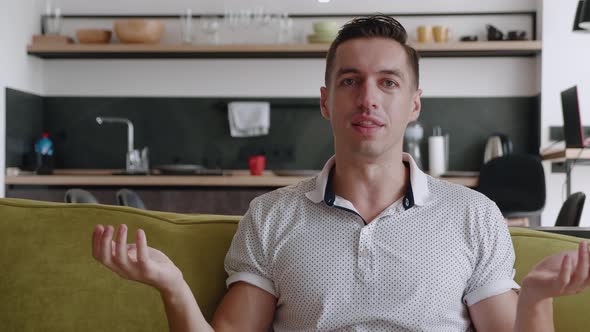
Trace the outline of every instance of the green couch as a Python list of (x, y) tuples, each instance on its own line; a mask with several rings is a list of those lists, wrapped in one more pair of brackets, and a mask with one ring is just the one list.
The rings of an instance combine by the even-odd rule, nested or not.
[[(91, 255), (91, 234), (95, 224), (128, 224), (131, 238), (138, 227), (145, 229), (150, 245), (162, 250), (179, 266), (192, 289), (206, 317), (210, 319), (225, 290), (225, 273), (223, 267), (223, 260), (239, 220), (239, 216), (189, 215), (139, 210), (123, 207), (87, 204), (64, 204), (15, 199), (0, 199), (0, 327), (0, 331), (163, 331), (167, 329), (167, 322), (158, 292), (147, 286), (122, 279), (95, 261)], [(516, 228), (510, 230), (516, 252), (516, 280), (520, 280), (532, 266), (544, 256), (563, 250), (576, 248), (578, 238)], [(555, 301), (555, 315), (557, 331), (590, 331), (590, 315), (586, 312), (590, 301), (590, 291), (573, 297), (560, 298)]]

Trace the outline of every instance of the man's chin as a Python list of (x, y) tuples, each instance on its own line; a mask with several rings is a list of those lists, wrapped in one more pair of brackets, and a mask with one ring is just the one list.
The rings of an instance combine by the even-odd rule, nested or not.
[(380, 146), (374, 142), (365, 142), (357, 146), (351, 151), (353, 155), (356, 155), (360, 157), (371, 159), (377, 158), (381, 156), (386, 153), (386, 149), (382, 146)]

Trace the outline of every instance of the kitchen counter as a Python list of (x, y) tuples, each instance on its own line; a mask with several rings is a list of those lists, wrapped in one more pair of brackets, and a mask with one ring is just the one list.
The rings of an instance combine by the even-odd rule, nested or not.
[[(167, 186), (216, 187), (281, 187), (290, 185), (309, 178), (308, 176), (277, 176), (271, 171), (266, 171), (260, 176), (251, 176), (248, 170), (233, 170), (227, 171), (227, 175), (214, 176), (194, 175), (112, 175), (122, 170), (115, 170), (65, 169), (55, 171), (53, 175), (38, 175), (29, 173), (7, 174), (5, 181), (6, 185), (27, 186), (152, 186)], [(447, 181), (474, 188), (478, 183), (478, 177), (444, 177)]]
[(209, 176), (205, 175), (112, 175), (122, 170), (55, 170), (54, 174), (50, 175), (22, 174), (6, 176), (6, 185), (31, 185), (54, 186), (203, 186), (226, 187), (280, 187), (287, 186), (308, 178), (296, 176), (276, 176), (270, 171), (266, 171), (262, 176), (251, 176), (248, 171), (237, 170), (233, 171), (228, 171), (226, 175)]

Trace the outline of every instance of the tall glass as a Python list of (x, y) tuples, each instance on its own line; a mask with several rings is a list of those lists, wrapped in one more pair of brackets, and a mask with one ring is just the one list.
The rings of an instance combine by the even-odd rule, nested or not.
[(46, 17), (44, 23), (45, 24), (44, 28), (45, 34), (50, 35), (58, 35), (61, 33), (62, 23), (62, 18), (61, 9), (55, 6), (55, 1), (51, 0), (47, 0), (45, 4), (46, 5), (45, 12)]
[(188, 44), (192, 44), (193, 40), (192, 11), (190, 8), (187, 8), (180, 18), (181, 39), (182, 43)]

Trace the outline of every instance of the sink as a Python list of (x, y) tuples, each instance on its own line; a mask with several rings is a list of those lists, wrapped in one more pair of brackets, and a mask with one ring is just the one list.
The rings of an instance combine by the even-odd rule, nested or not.
[(109, 175), (117, 175), (134, 176), (143, 176), (150, 175), (150, 173), (142, 172), (134, 172), (120, 171), (116, 171), (118, 172), (113, 172)]
[(120, 173), (124, 170), (118, 169), (54, 169), (53, 175), (76, 176), (109, 176)]
[(180, 173), (162, 173), (152, 169), (150, 173), (141, 173), (127, 172), (123, 169), (55, 169), (53, 175), (74, 176), (145, 176), (150, 175), (173, 176), (221, 176), (232, 175), (231, 171), (219, 169), (205, 169), (192, 172)]

